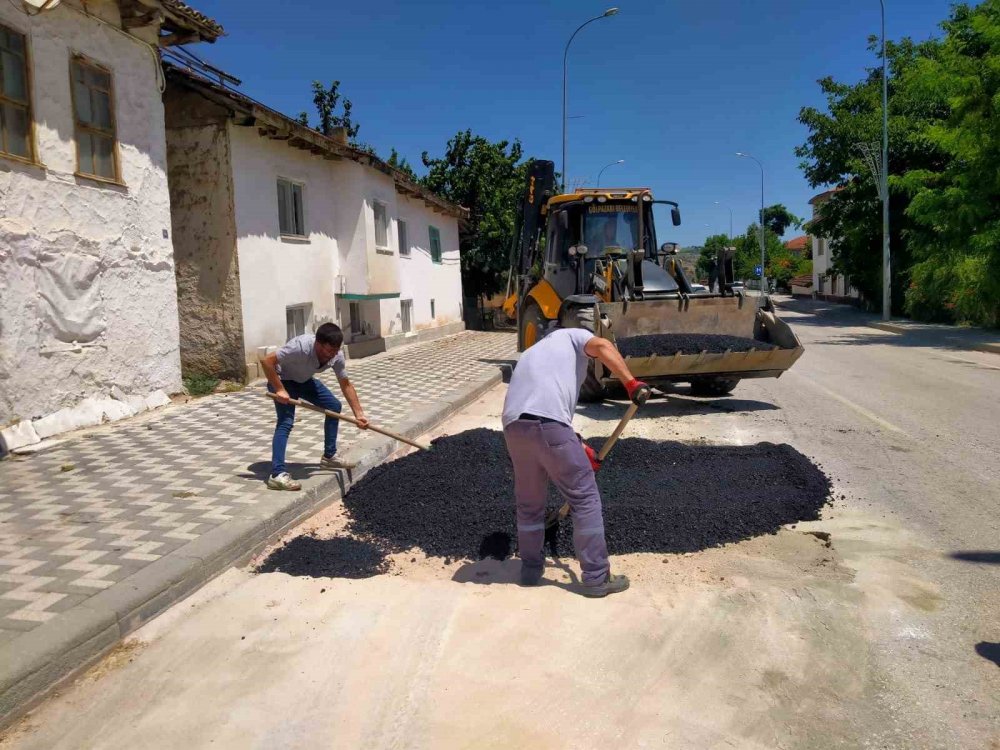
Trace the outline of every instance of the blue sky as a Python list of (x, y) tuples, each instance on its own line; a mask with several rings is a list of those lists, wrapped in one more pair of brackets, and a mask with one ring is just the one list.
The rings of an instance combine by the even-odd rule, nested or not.
[[(802, 105), (823, 106), (816, 80), (827, 74), (845, 82), (860, 79), (865, 66), (878, 63), (866, 49), (866, 37), (879, 31), (879, 0), (798, 1), (702, 0), (698, 2), (619, 0), (620, 14), (588, 25), (574, 40), (569, 57), (569, 176), (595, 179), (602, 165), (624, 158), (625, 164), (606, 169), (602, 184), (651, 186), (657, 197), (680, 202), (684, 224), (659, 239), (698, 245), (707, 234), (728, 231), (729, 213), (713, 201), (731, 205), (737, 234), (754, 220), (760, 199), (760, 172), (753, 162), (735, 157), (736, 150), (749, 151), (766, 166), (765, 203), (784, 203), (792, 212), (805, 217), (813, 191), (803, 177), (793, 150), (807, 135), (795, 118)], [(362, 126), (359, 136), (385, 156), (393, 146), (421, 172), (420, 153), (442, 154), (448, 137), (466, 127), (493, 140), (520, 138), (527, 154), (560, 163), (562, 55), (566, 40), (579, 24), (610, 6), (591, 0), (484, 2), (449, 0), (365, 3), (294, 0), (191, 0), (197, 8), (219, 21), (229, 34), (212, 45), (199, 44), (191, 49), (244, 81), (242, 91), (285, 113), (313, 112), (309, 83), (338, 79)], [(934, 37), (951, 4), (946, 0), (888, 0), (887, 37)]]

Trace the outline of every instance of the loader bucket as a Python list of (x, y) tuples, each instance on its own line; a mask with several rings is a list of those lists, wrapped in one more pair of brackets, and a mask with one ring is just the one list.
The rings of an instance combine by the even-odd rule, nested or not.
[[(666, 300), (599, 303), (597, 334), (614, 341), (631, 336), (671, 333), (721, 334), (757, 340), (777, 348), (744, 351), (702, 352), (694, 354), (677, 353), (665, 356), (626, 357), (629, 368), (636, 377), (648, 382), (665, 381), (685, 381), (714, 376), (738, 378), (778, 377), (802, 355), (804, 349), (791, 328), (777, 317), (769, 304), (763, 309), (758, 309), (755, 299), (740, 295), (733, 297), (692, 297)], [(607, 383), (613, 382), (610, 373), (604, 372), (597, 376)]]

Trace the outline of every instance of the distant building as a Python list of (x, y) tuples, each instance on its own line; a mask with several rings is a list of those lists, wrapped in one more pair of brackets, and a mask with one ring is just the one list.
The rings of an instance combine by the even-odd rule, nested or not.
[[(815, 298), (838, 302), (857, 302), (860, 298), (860, 293), (851, 285), (849, 277), (831, 272), (832, 263), (830, 239), (825, 237), (811, 236), (813, 268), (813, 280), (812, 293)], [(813, 208), (813, 221), (819, 218), (823, 204), (839, 189), (835, 188), (817, 195), (809, 201)]]
[(329, 138), (228, 87), (181, 68), (168, 65), (166, 76), (167, 154), (175, 247), (181, 359), (185, 374), (201, 373), (238, 380), (256, 377), (259, 354), (328, 320), (344, 328), (349, 357), (366, 356), (401, 344), (463, 331), (458, 223), (468, 212), (436, 195), (375, 156), (349, 145), (345, 137)]
[(178, 325), (159, 50), (176, 44), (214, 40), (224, 32), (218, 24), (178, 0), (65, 0), (43, 12), (27, 14), (20, 2), (0, 2), (0, 365), (0, 427), (5, 427), (0, 452), (32, 443), (59, 432), (123, 417), (166, 400), (166, 394), (181, 391)]
[(811, 238), (807, 235), (801, 235), (790, 240), (784, 243), (784, 247), (791, 252), (801, 257), (809, 257), (812, 247)]

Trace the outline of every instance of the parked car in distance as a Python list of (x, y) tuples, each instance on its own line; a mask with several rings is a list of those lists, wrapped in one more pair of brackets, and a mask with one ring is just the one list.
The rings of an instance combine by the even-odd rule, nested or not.
[(708, 287), (702, 284), (693, 283), (690, 284), (691, 288), (691, 292), (695, 294), (709, 292)]

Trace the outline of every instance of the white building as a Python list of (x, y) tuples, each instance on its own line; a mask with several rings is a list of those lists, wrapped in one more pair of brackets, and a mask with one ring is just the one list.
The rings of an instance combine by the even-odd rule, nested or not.
[(60, 431), (134, 413), (151, 393), (176, 392), (181, 387), (176, 296), (166, 158), (161, 70), (157, 48), (184, 42), (216, 39), (223, 30), (213, 21), (175, 0), (65, 0), (53, 8), (29, 14), (21, 0), (0, 3), (0, 362), (0, 420), (5, 448), (11, 449)]
[(364, 356), (404, 343), (463, 330), (457, 223), (467, 212), (421, 187), (373, 155), (349, 146), (344, 138), (328, 138), (227, 87), (180, 68), (168, 66), (166, 98), (168, 159), (179, 300), (181, 355), (184, 372), (239, 379), (256, 376), (259, 351), (332, 320), (344, 328), (349, 356)]
[[(835, 274), (830, 272), (833, 262), (831, 255), (830, 238), (811, 236), (813, 268), (813, 278), (812, 293), (815, 298), (838, 302), (853, 302), (859, 300), (861, 294), (850, 283), (849, 278), (841, 274)], [(813, 222), (817, 219), (822, 209), (822, 205), (837, 191), (834, 189), (815, 196), (809, 201), (813, 208)]]

